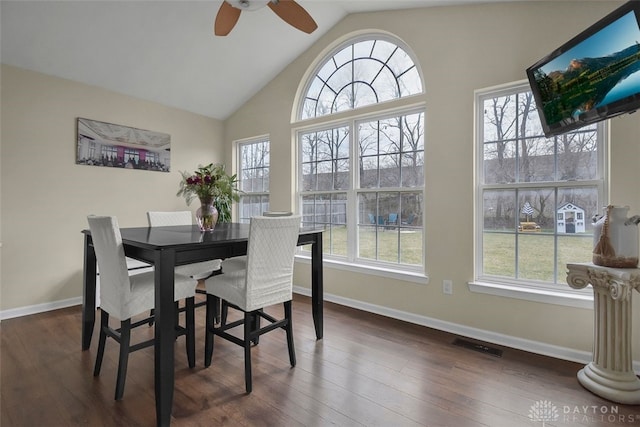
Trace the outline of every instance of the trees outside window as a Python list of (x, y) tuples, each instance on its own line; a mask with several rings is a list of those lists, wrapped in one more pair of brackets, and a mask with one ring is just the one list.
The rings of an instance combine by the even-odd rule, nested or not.
[(526, 83), (476, 92), (477, 118), (477, 185), (476, 207), (478, 236), (476, 274), (477, 280), (543, 287), (566, 283), (566, 263), (571, 262), (590, 262), (593, 245), (593, 229), (589, 218), (600, 211), (600, 206), (606, 203), (605, 123), (590, 125), (565, 134), (549, 138), (544, 137), (533, 97)]
[(264, 138), (255, 140), (239, 142), (237, 145), (238, 161), (238, 188), (242, 191), (240, 192), (239, 211), (239, 222), (249, 222), (250, 217), (260, 215), (264, 212), (269, 210), (269, 179), (270, 165), (269, 154), (270, 144), (269, 139)]

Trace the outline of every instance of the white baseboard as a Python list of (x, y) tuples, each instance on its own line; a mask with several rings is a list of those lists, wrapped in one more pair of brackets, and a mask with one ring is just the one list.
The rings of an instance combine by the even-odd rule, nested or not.
[[(325, 293), (323, 298), (327, 301), (423, 326), (478, 340), (556, 358), (586, 364), (592, 360), (591, 352), (581, 351), (497, 333), (424, 316), (393, 309), (331, 294)], [(0, 311), (0, 320), (15, 318), (35, 314), (82, 304), (82, 297), (77, 297), (59, 301)], [(310, 289), (294, 286), (294, 292), (306, 296), (311, 296)], [(633, 366), (635, 373), (640, 375), (640, 361), (634, 359)]]
[[(2, 320), (50, 311), (54, 310), (82, 304), (82, 296), (69, 299), (29, 306), (19, 308), (0, 311), (0, 321)], [(128, 271), (132, 275), (153, 271), (153, 267), (146, 263), (127, 257), (126, 259)], [(96, 306), (100, 306), (100, 277), (98, 272), (96, 279)]]
[(82, 304), (82, 298), (80, 297), (73, 298), (47, 303), (40, 304), (18, 308), (0, 311), (0, 320), (4, 320), (19, 317), (50, 311)]
[[(586, 364), (592, 361), (592, 353), (525, 339), (497, 333), (441, 320), (364, 302), (331, 294), (324, 293), (324, 300), (338, 304), (423, 326), (490, 343), (569, 361)], [(294, 292), (306, 296), (312, 296), (309, 288), (294, 286)], [(640, 375), (640, 360), (634, 360), (633, 368), (637, 375)]]

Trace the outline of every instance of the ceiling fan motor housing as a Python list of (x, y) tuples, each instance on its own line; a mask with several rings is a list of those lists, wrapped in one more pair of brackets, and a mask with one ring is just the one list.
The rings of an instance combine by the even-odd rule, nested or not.
[(277, 0), (225, 0), (221, 5), (215, 20), (214, 27), (214, 33), (218, 36), (226, 36), (233, 29), (237, 22), (242, 11), (250, 11), (259, 9), (267, 5), (276, 15), (289, 24), (297, 29), (310, 34), (317, 28), (317, 24), (305, 9), (294, 0), (283, 1)]
[(249, 11), (256, 10), (262, 8), (268, 4), (270, 0), (225, 0), (234, 7), (241, 10), (251, 10)]

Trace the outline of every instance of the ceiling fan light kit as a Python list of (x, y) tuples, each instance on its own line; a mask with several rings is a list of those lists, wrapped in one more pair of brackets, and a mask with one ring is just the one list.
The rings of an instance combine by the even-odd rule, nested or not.
[(216, 36), (227, 36), (236, 24), (242, 11), (253, 11), (262, 8), (266, 5), (283, 20), (294, 27), (308, 34), (312, 33), (317, 27), (316, 23), (306, 10), (294, 0), (225, 0), (222, 4), (215, 19), (214, 32)]

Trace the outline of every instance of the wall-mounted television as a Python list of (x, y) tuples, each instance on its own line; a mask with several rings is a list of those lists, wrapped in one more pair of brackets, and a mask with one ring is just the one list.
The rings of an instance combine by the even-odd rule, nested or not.
[(536, 103), (545, 136), (550, 137), (621, 114), (635, 112), (640, 106), (640, 1), (632, 0), (618, 8), (554, 51), (531, 66), (526, 71)]

